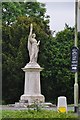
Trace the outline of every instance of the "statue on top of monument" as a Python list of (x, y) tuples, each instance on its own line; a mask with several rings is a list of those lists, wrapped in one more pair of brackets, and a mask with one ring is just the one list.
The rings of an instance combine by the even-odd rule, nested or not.
[(30, 31), (28, 39), (28, 48), (30, 60), (30, 62), (34, 62), (32, 63), (37, 62), (38, 55), (39, 49), (40, 41), (37, 42), (36, 38), (35, 40), (36, 34), (34, 32), (32, 35), (33, 25), (31, 23), (30, 27)]

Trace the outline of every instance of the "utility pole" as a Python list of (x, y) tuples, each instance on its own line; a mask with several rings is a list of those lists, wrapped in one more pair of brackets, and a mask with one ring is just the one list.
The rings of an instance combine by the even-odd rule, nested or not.
[[(75, 72), (75, 77), (74, 90), (74, 112), (77, 112), (78, 110), (78, 71)], [(75, 3), (75, 38), (74, 45), (77, 49), (78, 43), (78, 36), (77, 27), (77, 23), (78, 9), (78, 0), (76, 0)]]
[(80, 0), (78, 0), (78, 8), (77, 15), (78, 13), (77, 18), (77, 30), (78, 34), (80, 31)]

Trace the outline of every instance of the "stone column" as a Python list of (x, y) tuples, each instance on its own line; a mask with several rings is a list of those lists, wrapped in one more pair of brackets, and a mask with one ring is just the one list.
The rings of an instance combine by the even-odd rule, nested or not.
[(29, 63), (23, 68), (22, 69), (25, 73), (25, 79), (24, 90), (24, 94), (20, 97), (20, 101), (25, 101), (23, 102), (28, 101), (30, 103), (32, 103), (37, 100), (40, 102), (44, 102), (45, 100), (43, 99), (45, 99), (43, 95), (41, 93), (40, 78), (40, 71), (42, 71), (42, 68), (36, 63)]

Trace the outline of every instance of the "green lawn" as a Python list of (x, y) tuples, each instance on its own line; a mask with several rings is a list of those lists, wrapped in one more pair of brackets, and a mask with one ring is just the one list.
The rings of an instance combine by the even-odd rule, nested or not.
[(67, 113), (59, 113), (52, 110), (42, 110), (38, 111), (34, 110), (3, 110), (2, 113), (2, 118), (77, 118), (79, 117), (72, 112), (71, 111)]
[(0, 109), (0, 120), (1, 120), (2, 116), (2, 111)]

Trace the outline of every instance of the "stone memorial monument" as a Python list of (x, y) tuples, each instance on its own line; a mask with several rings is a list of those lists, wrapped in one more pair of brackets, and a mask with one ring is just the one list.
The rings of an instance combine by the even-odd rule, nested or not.
[(41, 94), (40, 78), (40, 71), (42, 71), (42, 69), (37, 62), (38, 55), (39, 49), (40, 41), (37, 42), (36, 38), (35, 40), (36, 35), (34, 34), (32, 34), (33, 26), (31, 23), (30, 28), (30, 33), (28, 39), (28, 48), (30, 60), (30, 62), (23, 68), (22, 69), (25, 73), (25, 78), (24, 89), (24, 93), (20, 98), (20, 102), (25, 102), (32, 103), (37, 100), (39, 101), (37, 102), (44, 102), (45, 100), (44, 96)]

